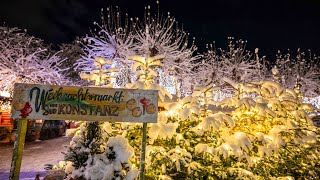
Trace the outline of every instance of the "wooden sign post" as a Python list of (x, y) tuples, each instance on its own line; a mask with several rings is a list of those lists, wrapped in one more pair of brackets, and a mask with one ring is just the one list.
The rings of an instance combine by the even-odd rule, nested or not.
[(144, 176), (145, 162), (145, 155), (147, 134), (147, 123), (143, 123), (143, 130), (142, 145), (141, 152), (140, 165), (140, 169), (139, 176), (140, 180), (144, 180)]
[(17, 130), (17, 134), (16, 139), (14, 145), (12, 160), (11, 166), (9, 179), (12, 180), (18, 180), (19, 178), (21, 163), (22, 159), (23, 151), (25, 140), (27, 128), (27, 119), (22, 119), (18, 121)]
[(60, 86), (16, 83), (14, 89), (12, 104), (11, 118), (20, 119), (18, 125), (18, 136), (15, 142), (11, 168), (10, 173), (10, 179), (16, 180), (19, 179), (20, 170), (22, 155), (26, 133), (27, 119), (61, 120), (98, 121), (121, 122), (139, 122), (143, 123), (143, 132), (140, 169), (140, 178), (143, 179), (145, 158), (147, 123), (156, 123), (158, 111), (158, 90), (144, 90), (120, 89), (97, 87), (84, 87)]

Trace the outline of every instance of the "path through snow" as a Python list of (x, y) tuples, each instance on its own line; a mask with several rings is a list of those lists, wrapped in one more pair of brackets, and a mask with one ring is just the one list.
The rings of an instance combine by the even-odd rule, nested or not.
[[(58, 164), (59, 161), (63, 160), (63, 154), (61, 153), (66, 151), (65, 145), (68, 145), (71, 140), (71, 137), (60, 137), (56, 138), (42, 141), (32, 142), (27, 142), (25, 145), (24, 152), (22, 160), (21, 172), (20, 177), (21, 180), (29, 180), (34, 179), (38, 172), (42, 178), (46, 173), (44, 169), (44, 164)], [(13, 144), (0, 144), (0, 180), (4, 180), (8, 179), (10, 168), (12, 156), (13, 148)]]

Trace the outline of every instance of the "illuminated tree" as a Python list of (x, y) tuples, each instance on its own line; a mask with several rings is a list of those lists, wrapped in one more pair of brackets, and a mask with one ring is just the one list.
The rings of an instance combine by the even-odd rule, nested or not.
[(237, 82), (244, 82), (262, 80), (266, 79), (268, 69), (264, 57), (260, 58), (258, 54), (258, 49), (253, 53), (246, 49), (246, 41), (241, 40), (234, 41), (233, 37), (228, 37), (228, 46), (227, 50), (216, 48), (214, 44), (207, 45), (207, 53), (205, 53), (203, 60), (197, 68), (198, 75), (199, 81), (199, 85), (207, 85), (211, 83), (219, 84), (223, 83), (222, 77), (228, 77), (233, 80)]
[(211, 84), (215, 84), (217, 86), (221, 86), (219, 90), (215, 91), (212, 97), (212, 99), (216, 101), (220, 101), (228, 97), (233, 96), (233, 91), (227, 86), (223, 86), (224, 82), (222, 77), (228, 77), (237, 83), (254, 81), (267, 80), (271, 78), (265, 57), (259, 57), (259, 49), (255, 49), (254, 53), (253, 53), (246, 49), (246, 41), (241, 40), (234, 41), (233, 37), (228, 37), (228, 47), (226, 50), (219, 48), (215, 47), (215, 44), (207, 44), (207, 52), (203, 56), (202, 60), (194, 70), (197, 72), (194, 83), (198, 86), (206, 86)]
[(102, 14), (101, 19), (101, 24), (94, 22), (96, 29), (84, 38), (83, 39), (82, 46), (83, 54), (80, 59), (79, 58), (75, 64), (75, 69), (82, 71), (89, 72), (95, 68), (93, 64), (95, 57), (102, 57), (107, 59), (111, 59), (115, 65), (119, 67), (126, 66), (130, 66), (126, 63), (128, 63), (127, 57), (134, 54), (134, 36), (133, 31), (127, 22), (123, 24), (120, 15), (121, 15), (117, 7), (116, 10), (111, 8), (107, 8), (106, 15), (106, 19), (105, 17), (103, 8), (101, 11)]
[(94, 82), (95, 84), (95, 86), (106, 86), (113, 87), (112, 79), (116, 77), (115, 73), (116, 73), (120, 70), (117, 68), (111, 68), (105, 69), (104, 66), (107, 65), (108, 66), (112, 65), (112, 61), (110, 60), (108, 60), (102, 57), (96, 57), (94, 62), (94, 66), (97, 68), (93, 70), (88, 74), (86, 72), (82, 72), (80, 75), (81, 79), (83, 79)]
[(45, 46), (42, 41), (32, 36), (27, 35), (26, 33), (16, 28), (0, 27), (0, 91), (8, 96), (11, 96), (13, 84), (17, 82), (30, 83), (37, 83), (60, 84), (66, 84), (70, 82), (65, 78), (64, 73), (65, 69), (60, 68), (60, 67), (64, 60), (59, 56), (59, 52), (55, 53), (50, 51), (49, 47)]
[(162, 69), (166, 75), (172, 75), (175, 77), (176, 83), (181, 83), (180, 91), (185, 91), (190, 88), (190, 84), (187, 83), (194, 74), (193, 68), (197, 65), (197, 61), (200, 59), (201, 55), (194, 55), (197, 48), (194, 43), (194, 38), (190, 46), (189, 32), (188, 33), (180, 27), (177, 21), (168, 13), (168, 17), (161, 17), (159, 14), (151, 17), (150, 6), (148, 6), (145, 13), (145, 17), (142, 21), (136, 18), (135, 25), (136, 38), (138, 42), (136, 45), (136, 54), (140, 55), (149, 54), (151, 56), (160, 55), (164, 56), (162, 62), (163, 64)]
[(129, 70), (133, 68), (132, 62), (127, 58), (133, 55), (144, 56), (148, 55), (152, 57), (155, 56), (162, 56), (161, 62), (163, 66), (155, 70), (165, 73), (157, 73), (168, 77), (164, 78), (162, 77), (154, 83), (168, 84), (165, 80), (173, 81), (181, 86), (180, 90), (184, 91), (191, 86), (189, 80), (194, 74), (193, 69), (195, 67), (200, 56), (195, 54), (196, 48), (194, 41), (189, 46), (189, 34), (179, 27), (177, 21), (171, 16), (163, 17), (159, 15), (151, 16), (150, 10), (150, 6), (147, 7), (145, 19), (141, 20), (137, 18), (129, 18), (126, 13), (125, 19), (121, 17), (121, 12), (117, 9), (107, 8), (106, 16), (102, 16), (102, 24), (95, 23), (98, 29), (88, 36), (84, 38), (83, 48), (84, 54), (76, 63), (76, 69), (89, 72), (94, 68), (92, 64), (95, 57), (99, 56), (104, 57), (113, 61), (113, 66), (119, 68), (125, 75), (118, 76), (117, 81), (122, 86), (135, 80), (134, 77), (135, 70)]
[(288, 54), (283, 54), (279, 51), (277, 55), (276, 64), (273, 70), (277, 72), (277, 76), (278, 81), (284, 86), (289, 88), (293, 88), (297, 79), (298, 79), (301, 85), (301, 90), (304, 96), (304, 101), (311, 103), (319, 108), (320, 108), (320, 90), (319, 92), (320, 86), (320, 66), (319, 57), (313, 54), (312, 54), (310, 50), (306, 53), (298, 49), (295, 57), (291, 52), (286, 53)]
[(277, 55), (276, 66), (279, 72), (279, 80), (285, 87), (292, 88), (295, 86), (296, 79), (299, 78), (302, 86), (302, 91), (306, 97), (312, 97), (319, 96), (320, 92), (320, 69), (319, 58), (315, 55), (308, 51), (308, 53), (303, 52), (299, 49), (298, 49), (295, 57), (289, 51), (287, 54), (283, 54), (279, 51)]

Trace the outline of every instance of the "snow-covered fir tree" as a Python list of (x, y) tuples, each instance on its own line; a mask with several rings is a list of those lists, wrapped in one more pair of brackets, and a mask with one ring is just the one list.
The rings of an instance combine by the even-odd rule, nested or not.
[(80, 180), (80, 179), (87, 180), (116, 180), (120, 179), (129, 180), (133, 180), (136, 178), (138, 171), (132, 168), (132, 166), (128, 160), (134, 155), (134, 149), (129, 145), (128, 140), (121, 136), (111, 137), (108, 136), (109, 131), (108, 127), (110, 126), (108, 122), (104, 123), (94, 122), (86, 122), (81, 125), (79, 130), (72, 139), (65, 155), (65, 162), (61, 164), (60, 168), (64, 169), (67, 174), (67, 179)]
[(83, 55), (79, 58), (75, 64), (75, 68), (76, 70), (89, 72), (94, 69), (93, 63), (96, 56), (102, 57), (107, 59), (111, 59), (114, 61), (114, 65), (120, 67), (128, 67), (128, 61), (127, 57), (134, 54), (134, 38), (135, 38), (131, 23), (129, 25), (128, 18), (124, 23), (120, 15), (121, 15), (117, 7), (115, 8), (107, 8), (105, 13), (105, 9), (101, 9), (101, 23), (94, 22), (95, 28), (90, 34), (85, 37), (81, 43), (82, 45)]
[[(121, 136), (110, 137), (111, 129), (110, 123), (106, 122), (105, 123), (97, 122), (84, 122), (75, 134), (65, 154), (65, 162), (56, 168), (64, 170), (67, 174), (66, 178), (72, 180), (123, 180), (134, 180), (137, 176), (138, 171), (131, 165), (129, 160), (134, 154), (134, 149), (129, 145), (128, 140)], [(108, 74), (115, 71), (115, 69), (104, 69), (103, 65), (110, 65), (111, 61), (101, 57), (96, 57), (92, 65), (99, 69), (98, 70), (94, 69), (88, 75), (85, 71), (80, 75), (82, 79), (93, 81), (96, 86), (108, 86), (112, 85), (111, 78), (114, 78)]]

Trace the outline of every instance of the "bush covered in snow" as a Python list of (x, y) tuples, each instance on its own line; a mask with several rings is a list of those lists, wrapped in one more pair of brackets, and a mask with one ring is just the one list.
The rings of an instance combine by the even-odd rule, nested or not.
[[(210, 94), (218, 89), (212, 86), (197, 88), (193, 95), (172, 103), (164, 103), (165, 110), (159, 113), (158, 123), (148, 125), (148, 143), (146, 155), (146, 177), (154, 179), (200, 179), (204, 178), (217, 179), (243, 178), (248, 179), (281, 178), (318, 178), (320, 166), (319, 162), (320, 148), (319, 130), (313, 124), (309, 114), (317, 110), (311, 105), (303, 103), (294, 90), (284, 88), (278, 83), (271, 81), (261, 81), (238, 84), (228, 79), (224, 80), (237, 92), (235, 96), (219, 102), (212, 101)], [(103, 129), (101, 139), (108, 139), (102, 146), (102, 154), (90, 154), (92, 144), (85, 148), (83, 146), (83, 140), (80, 135), (83, 131), (74, 137), (69, 148), (81, 146), (77, 151), (86, 154), (87, 159), (81, 167), (71, 173), (71, 175), (80, 175), (89, 179), (103, 179), (106, 175), (116, 177), (131, 174), (132, 170), (122, 174), (118, 174), (131, 165), (128, 164), (129, 157), (136, 168), (139, 164), (139, 156), (132, 156), (133, 151), (138, 155), (140, 151), (142, 131), (141, 124), (125, 123), (106, 123), (99, 125)], [(213, 110), (216, 106), (223, 107), (221, 111)], [(228, 111), (222, 110), (228, 107)]]
[(74, 136), (65, 154), (65, 164), (59, 167), (64, 169), (67, 174), (67, 179), (71, 179), (76, 180), (76, 179), (97, 180), (114, 180), (118, 179), (133, 180), (136, 178), (138, 171), (131, 166), (129, 160), (134, 154), (134, 150), (132, 146), (130, 146), (127, 139), (121, 136), (109, 137), (107, 135), (109, 130), (103, 128), (107, 124), (101, 124), (97, 122), (88, 122), (81, 125), (80, 129)]
[[(319, 178), (319, 155), (320, 151), (319, 130), (314, 126), (309, 114), (316, 110), (311, 104), (303, 104), (294, 90), (284, 88), (277, 83), (270, 81), (249, 82), (244, 84), (238, 84), (226, 79), (236, 92), (236, 96), (217, 102), (212, 102), (208, 92), (218, 90), (212, 87), (198, 88), (198, 92), (193, 93), (193, 97), (186, 97), (176, 103), (167, 104), (167, 111), (161, 112), (158, 123), (150, 125), (147, 165), (147, 173), (152, 177), (167, 175), (174, 179), (185, 179), (217, 178), (222, 179), (239, 178), (258, 179), (291, 176), (297, 178)], [(211, 105), (229, 107), (230, 111), (219, 111), (211, 110)], [(205, 97), (208, 101), (202, 101)]]

